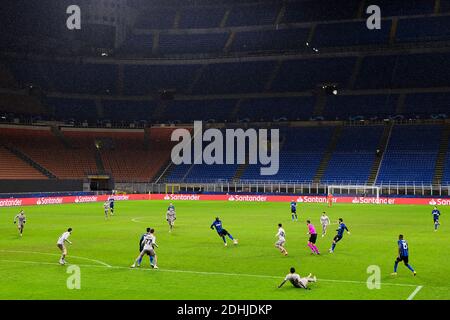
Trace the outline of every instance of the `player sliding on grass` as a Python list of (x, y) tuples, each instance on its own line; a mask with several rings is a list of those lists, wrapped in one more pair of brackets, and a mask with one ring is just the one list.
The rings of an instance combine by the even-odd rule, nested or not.
[[(143, 251), (144, 247), (144, 241), (143, 243), (144, 238), (148, 235), (150, 235), (151, 228), (149, 226), (146, 230), (146, 234), (145, 232), (141, 237), (139, 241), (139, 253), (141, 253)], [(150, 255), (149, 258), (150, 262), (150, 266), (152, 266), (153, 265), (154, 257)], [(138, 265), (140, 266), (142, 261), (143, 255), (138, 261)]]
[(57, 242), (57, 246), (60, 250), (62, 254), (60, 259), (59, 262), (62, 266), (63, 265), (67, 262), (65, 262), (65, 258), (67, 254), (67, 250), (65, 244), (65, 242), (69, 242), (67, 243), (72, 244), (72, 242), (68, 240), (68, 239), (72, 232), (72, 228), (68, 228), (68, 230), (62, 234), (59, 238)]
[(312, 250), (312, 254), (315, 254), (320, 255), (320, 253), (316, 245), (315, 245), (317, 238), (317, 233), (315, 229), (314, 225), (312, 225), (310, 220), (308, 220), (306, 221), (308, 228), (308, 233), (310, 236), (307, 246)]
[(406, 267), (413, 272), (413, 275), (416, 276), (416, 272), (415, 271), (409, 263), (409, 258), (408, 245), (406, 240), (404, 240), (403, 235), (399, 235), (398, 246), (398, 256), (395, 262), (394, 267), (394, 271), (391, 275), (397, 275), (398, 262), (403, 261)]
[(26, 221), (26, 217), (23, 210), (21, 210), (15, 217), (13, 222), (14, 222), (15, 225), (17, 221), (18, 223), (17, 225), (19, 232), (21, 238), (23, 235), (23, 233), (24, 225)]
[(225, 236), (227, 236), (232, 240), (235, 245), (238, 243), (238, 240), (233, 238), (231, 234), (226, 230), (222, 227), (222, 223), (218, 216), (209, 228), (213, 229), (215, 228), (218, 234), (222, 239), (224, 243), (224, 246), (227, 246), (227, 244)]
[(320, 222), (322, 226), (322, 237), (324, 237), (326, 235), (326, 231), (329, 224), (330, 224), (330, 220), (328, 216), (327, 216), (325, 212), (323, 212), (321, 218), (320, 217)]
[(283, 255), (284, 254), (286, 257), (288, 254), (288, 253), (284, 247), (284, 245), (286, 241), (285, 236), (286, 236), (285, 231), (282, 227), (282, 224), (280, 223), (279, 222), (278, 227), (279, 227), (278, 232), (276, 235), (277, 238), (278, 236), (278, 240), (275, 244), (275, 247), (279, 249)]
[(342, 239), (344, 232), (345, 229), (349, 235), (350, 233), (350, 232), (347, 227), (343, 222), (343, 218), (339, 218), (339, 228), (335, 231), (337, 231), (337, 235), (334, 237), (333, 241), (332, 246), (329, 251), (331, 253), (333, 253), (337, 243), (338, 242)]
[(176, 213), (174, 209), (172, 208), (170, 208), (166, 213), (166, 221), (168, 222), (169, 226), (169, 231), (170, 233), (173, 229), (175, 220), (176, 220)]
[(311, 272), (307, 277), (301, 278), (299, 274), (295, 273), (295, 269), (296, 268), (292, 267), (290, 269), (290, 273), (286, 275), (284, 281), (277, 287), (280, 288), (284, 285), (286, 281), (290, 281), (294, 287), (299, 288), (307, 289), (309, 290), (311, 288), (308, 288), (308, 283), (313, 282), (317, 282), (317, 278), (314, 276), (313, 278)]
[(434, 223), (434, 231), (436, 232), (437, 230), (440, 225), (439, 220), (439, 218), (441, 214), (439, 210), (438, 210), (436, 206), (435, 206), (432, 212), (433, 219)]
[(154, 248), (159, 246), (156, 243), (156, 238), (154, 235), (154, 229), (150, 229), (149, 233), (145, 235), (142, 242), (141, 243), (143, 247), (143, 248), (139, 255), (136, 259), (131, 268), (135, 268), (137, 263), (138, 268), (139, 266), (140, 268), (140, 264), (144, 255), (149, 255), (150, 257), (154, 257), (154, 264), (150, 264), (152, 268), (158, 269), (157, 264), (157, 256), (155, 251)]

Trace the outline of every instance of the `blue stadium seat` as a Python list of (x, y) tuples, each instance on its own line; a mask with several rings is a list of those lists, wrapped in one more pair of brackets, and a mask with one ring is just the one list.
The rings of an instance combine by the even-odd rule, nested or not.
[(449, 142), (448, 150), (444, 164), (444, 171), (442, 179), (442, 183), (445, 183), (450, 184), (450, 139)]
[(124, 92), (128, 95), (144, 95), (164, 89), (175, 89), (179, 92), (186, 92), (193, 80), (196, 72), (200, 67), (199, 65), (191, 65), (187, 64), (185, 65), (133, 65), (125, 66), (124, 73)]
[(342, 22), (326, 24), (318, 24), (315, 31), (312, 43), (313, 46), (319, 48), (324, 47), (347, 46), (367, 45), (378, 44), (388, 44), (392, 20), (384, 21), (381, 30), (367, 30), (366, 20), (353, 22)]
[(284, 15), (283, 22), (291, 23), (298, 22), (318, 21), (337, 20), (352, 19), (356, 18), (360, 5), (361, 1), (357, 0), (336, 1), (332, 2), (328, 0), (308, 0), (310, 1), (292, 2), (287, 2), (286, 7), (286, 11)]
[(220, 33), (191, 34), (161, 34), (159, 40), (159, 52), (163, 54), (175, 54), (198, 53), (207, 53), (222, 52), (229, 36), (229, 32), (224, 32)]
[(276, 30), (254, 31), (249, 31), (237, 32), (231, 47), (231, 51), (239, 51), (243, 52), (248, 51), (285, 51), (305, 48), (309, 33), (309, 28), (297, 28), (295, 29), (282, 29)]
[(179, 24), (179, 28), (214, 28), (219, 26), (226, 12), (226, 8), (218, 6), (216, 7), (191, 7), (182, 9)]
[(78, 121), (89, 120), (95, 120), (98, 118), (97, 109), (94, 100), (82, 99), (58, 98), (48, 97), (45, 102), (49, 109), (53, 111), (56, 119), (61, 120), (74, 119)]
[(151, 10), (147, 10), (140, 12), (137, 20), (136, 27), (143, 29), (169, 29), (173, 27), (175, 21), (176, 13), (176, 9), (168, 8), (152, 8)]
[(284, 61), (272, 86), (272, 91), (302, 91), (316, 88), (316, 86), (325, 83), (338, 83), (342, 89), (343, 88), (347, 87), (353, 71), (356, 60), (356, 58), (350, 57), (344, 58), (331, 58), (327, 59), (321, 58), (314, 59), (292, 60)]
[(322, 181), (347, 181), (356, 184), (365, 184), (369, 178), (371, 166), (372, 167), (383, 130), (383, 126), (368, 126), (366, 127), (345, 127), (342, 133), (322, 179)]
[(431, 17), (408, 19), (400, 19), (397, 30), (396, 39), (399, 42), (435, 41), (446, 41), (450, 40), (450, 16), (442, 16), (440, 17)]
[(418, 182), (431, 183), (433, 179), (436, 161), (442, 129), (442, 126), (421, 125), (409, 126), (396, 125), (393, 129), (387, 148), (382, 161), (377, 181), (377, 183), (381, 183), (413, 181)]
[(363, 116), (368, 119), (373, 117), (382, 118), (395, 114), (398, 97), (398, 95), (343, 95), (329, 96), (324, 110), (324, 116), (328, 119), (334, 120), (336, 119), (348, 119), (353, 116)]
[(154, 110), (156, 103), (155, 101), (136, 101), (114, 100), (102, 100), (104, 118), (109, 119), (116, 122), (127, 121), (151, 120), (153, 118), (151, 116)]
[(262, 120), (265, 121), (271, 121), (283, 118), (290, 120), (309, 120), (313, 113), (314, 103), (315, 99), (311, 96), (302, 96), (298, 97), (263, 98), (244, 99), (240, 104), (238, 114), (239, 119), (248, 119), (256, 121)]
[(272, 5), (261, 3), (263, 4), (245, 5), (241, 5), (233, 7), (227, 20), (226, 26), (241, 26), (264, 25), (269, 25), (274, 24), (278, 14), (281, 6), (276, 4)]
[(434, 9), (435, 1), (425, 0), (378, 0), (376, 1), (372, 1), (371, 5), (372, 4), (378, 5), (380, 7), (382, 16), (386, 17), (391, 16), (419, 15), (424, 14), (429, 14), (433, 13)]
[(242, 93), (261, 92), (269, 79), (275, 65), (275, 61), (255, 61), (257, 62), (235, 63), (226, 63), (210, 64), (203, 73), (199, 80), (196, 84), (193, 92), (200, 94), (238, 93)]
[(429, 116), (431, 114), (446, 114), (450, 116), (450, 93), (446, 92), (435, 92), (431, 93), (411, 93), (406, 96), (404, 108), (406, 113), (417, 115), (421, 115), (425, 117)]

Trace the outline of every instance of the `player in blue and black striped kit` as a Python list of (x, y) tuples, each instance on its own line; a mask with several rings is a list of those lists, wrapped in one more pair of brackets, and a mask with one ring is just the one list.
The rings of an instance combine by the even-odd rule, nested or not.
[(292, 217), (292, 221), (298, 221), (297, 212), (296, 213), (297, 209), (297, 204), (293, 199), (290, 204)]
[(210, 229), (214, 229), (215, 228), (218, 234), (222, 239), (224, 241), (224, 245), (227, 246), (227, 244), (225, 236), (227, 236), (232, 240), (234, 244), (238, 244), (237, 239), (234, 239), (230, 233), (222, 227), (222, 223), (218, 216), (212, 224)]
[(333, 253), (336, 245), (342, 238), (344, 233), (344, 230), (346, 230), (349, 235), (350, 233), (347, 227), (343, 222), (343, 218), (339, 218), (339, 228), (335, 231), (337, 231), (337, 235), (334, 237), (333, 241), (332, 246), (329, 251), (331, 253)]
[(434, 223), (434, 231), (436, 232), (437, 230), (440, 225), (439, 220), (439, 218), (441, 214), (439, 210), (438, 210), (436, 206), (435, 206), (432, 212), (433, 219)]
[(399, 254), (395, 262), (394, 267), (394, 271), (391, 275), (397, 275), (398, 262), (403, 261), (406, 267), (413, 272), (413, 275), (416, 276), (416, 272), (415, 271), (409, 263), (409, 254), (407, 241), (405, 240), (404, 239), (403, 235), (399, 235), (398, 246), (398, 250)]

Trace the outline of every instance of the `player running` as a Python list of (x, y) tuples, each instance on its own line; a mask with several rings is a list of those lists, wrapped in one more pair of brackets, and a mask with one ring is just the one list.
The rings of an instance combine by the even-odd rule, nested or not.
[(307, 246), (312, 250), (312, 254), (315, 254), (320, 255), (320, 253), (316, 245), (315, 245), (317, 238), (317, 233), (313, 224), (312, 225), (310, 220), (308, 220), (306, 221), (308, 228), (308, 233), (310, 236)]
[(57, 246), (60, 250), (62, 254), (60, 259), (59, 262), (62, 266), (63, 265), (67, 262), (65, 262), (65, 258), (67, 254), (67, 250), (65, 244), (65, 242), (72, 244), (72, 242), (68, 240), (68, 239), (72, 232), (72, 228), (68, 228), (67, 231), (62, 234), (59, 238), (57, 242)]
[(398, 246), (398, 256), (395, 262), (394, 267), (394, 272), (390, 275), (397, 275), (398, 262), (403, 261), (406, 267), (413, 272), (413, 275), (416, 276), (416, 272), (415, 271), (409, 263), (409, 258), (408, 245), (406, 240), (404, 240), (403, 235), (399, 235)]
[[(149, 226), (146, 230), (146, 234), (145, 232), (141, 237), (139, 241), (139, 253), (141, 253), (144, 247), (143, 241), (145, 237), (145, 236), (150, 235), (151, 228)], [(153, 264), (154, 257), (153, 256), (149, 256), (150, 262), (151, 267)], [(140, 266), (142, 261), (143, 256), (138, 261), (138, 266)]]
[(151, 267), (155, 269), (158, 269), (157, 264), (157, 256), (155, 251), (154, 248), (159, 246), (156, 243), (156, 238), (154, 235), (154, 229), (150, 229), (149, 233), (145, 235), (141, 243), (142, 247), (143, 246), (142, 250), (131, 267), (131, 268), (135, 268), (137, 263), (138, 268), (139, 266), (140, 268), (140, 264), (144, 255), (146, 254), (154, 258), (154, 264), (151, 263)]
[(292, 219), (292, 221), (298, 221), (297, 212), (297, 205), (296, 201), (292, 200), (290, 204)]
[(434, 224), (434, 231), (436, 232), (437, 230), (440, 225), (439, 220), (441, 214), (439, 210), (438, 210), (436, 206), (435, 206), (433, 210), (432, 209), (432, 213)]
[(107, 200), (109, 201), (109, 205), (110, 215), (113, 216), (114, 214), (114, 210), (115, 200), (113, 196), (112, 196)]
[(344, 233), (344, 230), (346, 230), (349, 235), (350, 233), (350, 232), (347, 227), (343, 222), (343, 218), (339, 218), (339, 228), (335, 231), (337, 231), (337, 235), (334, 237), (333, 241), (332, 246), (329, 251), (331, 253), (333, 253), (336, 245), (342, 238)]
[(227, 246), (227, 244), (225, 236), (227, 236), (232, 240), (235, 245), (238, 244), (238, 240), (233, 238), (231, 234), (225, 229), (222, 227), (222, 223), (218, 216), (215, 220), (211, 225), (210, 228), (213, 229), (215, 228), (219, 236), (223, 239), (224, 245), (225, 246)]
[(110, 205), (109, 201), (105, 201), (103, 205), (104, 208), (105, 220), (108, 219), (108, 215), (110, 207)]
[(26, 217), (24, 213), (24, 210), (21, 210), (15, 217), (13, 222), (14, 222), (15, 225), (17, 221), (18, 223), (17, 225), (19, 232), (21, 238), (23, 235), (23, 233), (24, 225), (26, 221)]
[(286, 281), (290, 281), (294, 287), (299, 288), (307, 289), (309, 290), (311, 288), (308, 288), (308, 283), (313, 282), (317, 282), (317, 278), (310, 273), (307, 277), (301, 278), (299, 274), (295, 273), (295, 269), (296, 268), (292, 267), (290, 269), (290, 273), (286, 275), (284, 281), (277, 287), (280, 288), (284, 285)]
[(278, 233), (274, 236), (278, 237), (278, 241), (275, 243), (275, 247), (279, 249), (283, 255), (284, 254), (286, 257), (288, 254), (288, 253), (284, 247), (284, 245), (286, 241), (285, 236), (286, 236), (285, 231), (282, 227), (282, 225), (280, 222), (278, 225)]
[(323, 238), (326, 234), (326, 231), (329, 224), (330, 226), (330, 220), (328, 216), (327, 216), (325, 212), (323, 212), (321, 217), (320, 218), (320, 222), (322, 226), (322, 236)]
[(333, 195), (334, 194), (330, 193), (327, 195), (327, 199), (328, 207), (331, 207), (332, 205), (333, 199)]
[(168, 222), (169, 226), (169, 231), (170, 233), (173, 229), (175, 220), (176, 220), (176, 213), (174, 209), (168, 209), (166, 213), (166, 221)]

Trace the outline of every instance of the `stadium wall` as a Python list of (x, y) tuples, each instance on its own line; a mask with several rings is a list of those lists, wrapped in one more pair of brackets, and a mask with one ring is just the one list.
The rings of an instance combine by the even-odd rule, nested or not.
[[(293, 200), (292, 196), (274, 196), (252, 195), (209, 195), (187, 194), (132, 194), (128, 195), (114, 195), (115, 201), (150, 200), (183, 201), (217, 201), (240, 202), (285, 202), (289, 203)], [(40, 205), (99, 202), (105, 202), (111, 195), (91, 195), (89, 196), (75, 196), (20, 198), (14, 198), (0, 199), (0, 207), (14, 207)], [(381, 198), (377, 199), (373, 197), (334, 197), (332, 202), (337, 203), (370, 204), (399, 205), (425, 205), (450, 206), (450, 199), (438, 198)], [(294, 199), (299, 203), (327, 203), (327, 196), (298, 196)]]
[(83, 191), (83, 180), (0, 180), (0, 193), (13, 193), (36, 192), (53, 192), (76, 191)]

